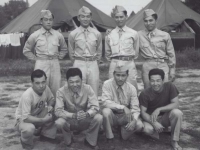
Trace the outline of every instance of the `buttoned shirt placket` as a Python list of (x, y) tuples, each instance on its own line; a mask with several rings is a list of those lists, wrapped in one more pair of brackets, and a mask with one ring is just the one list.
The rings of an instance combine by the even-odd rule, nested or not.
[(84, 33), (85, 38), (86, 42), (85, 53), (86, 55), (90, 55), (91, 54), (90, 51), (88, 44), (88, 29), (84, 29), (83, 33)]

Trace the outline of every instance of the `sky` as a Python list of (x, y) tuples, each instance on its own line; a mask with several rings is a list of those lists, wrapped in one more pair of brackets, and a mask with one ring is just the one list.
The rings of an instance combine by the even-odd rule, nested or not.
[[(136, 13), (137, 12), (148, 4), (151, 0), (85, 0), (87, 1), (94, 6), (102, 11), (108, 15), (110, 15), (110, 13), (112, 9), (115, 5), (119, 5), (124, 6), (128, 13), (128, 16), (133, 10)], [(10, 1), (8, 0), (0, 0), (0, 5), (4, 5), (4, 3)], [(37, 0), (28, 0), (30, 5), (34, 4)]]

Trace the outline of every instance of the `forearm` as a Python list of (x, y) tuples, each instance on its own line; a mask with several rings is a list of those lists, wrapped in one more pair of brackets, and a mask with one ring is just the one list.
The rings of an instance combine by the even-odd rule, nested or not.
[(31, 123), (35, 125), (40, 125), (44, 123), (44, 122), (43, 118), (39, 118), (34, 116), (30, 116), (30, 114), (24, 121), (24, 122), (29, 123)]
[(106, 103), (105, 101), (105, 106), (106, 108), (110, 108), (112, 110), (117, 110), (115, 111), (119, 110), (123, 110), (124, 109), (124, 105), (121, 105), (111, 101), (107, 101)]
[(36, 56), (30, 51), (31, 52), (27, 51), (23, 53), (25, 54), (24, 55), (30, 60), (36, 60)]
[(167, 112), (172, 110), (173, 109), (178, 108), (179, 104), (177, 103), (173, 103), (169, 104), (163, 107), (157, 108), (161, 111), (159, 112)]
[(145, 121), (151, 124), (152, 125), (151, 119), (150, 115), (145, 112), (141, 112), (141, 115), (144, 120)]
[(56, 109), (55, 114), (58, 118), (64, 118), (65, 119), (72, 118), (74, 113), (71, 113), (67, 111), (63, 110), (57, 110)]

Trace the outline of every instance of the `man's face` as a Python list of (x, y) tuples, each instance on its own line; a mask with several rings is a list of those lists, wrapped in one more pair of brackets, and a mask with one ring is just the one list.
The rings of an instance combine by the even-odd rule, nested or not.
[(80, 21), (80, 25), (85, 28), (89, 27), (90, 24), (92, 20), (92, 18), (91, 14), (82, 14), (78, 16), (78, 20)]
[(79, 91), (81, 88), (82, 82), (81, 78), (77, 75), (78, 76), (71, 77), (69, 78), (67, 82), (68, 82), (68, 86), (70, 90), (71, 88), (71, 91), (75, 93)]
[(50, 16), (44, 16), (41, 20), (42, 25), (44, 29), (49, 30), (52, 28), (53, 23), (53, 19), (52, 15)]
[(144, 24), (146, 28), (148, 31), (153, 31), (156, 27), (156, 25), (157, 21), (153, 18), (155, 17), (150, 16), (144, 19)]
[(124, 27), (126, 23), (127, 17), (124, 13), (125, 12), (118, 12), (120, 13), (116, 13), (114, 17), (116, 23), (119, 28), (120, 28)]
[(126, 71), (124, 72), (114, 72), (114, 78), (118, 86), (121, 86), (126, 82), (128, 75)]
[(41, 76), (43, 77), (37, 78), (32, 79), (34, 80), (32, 83), (32, 87), (35, 92), (39, 95), (43, 95), (42, 94), (46, 88), (46, 81), (45, 76)]
[(150, 85), (152, 89), (156, 92), (158, 92), (162, 91), (164, 82), (163, 81), (160, 75), (151, 75), (150, 78)]

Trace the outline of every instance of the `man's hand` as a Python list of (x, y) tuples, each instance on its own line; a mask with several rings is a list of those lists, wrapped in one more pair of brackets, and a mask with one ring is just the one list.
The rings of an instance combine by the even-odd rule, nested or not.
[(155, 122), (152, 124), (154, 128), (157, 133), (161, 133), (163, 131), (164, 127), (158, 122)]
[(48, 113), (52, 113), (53, 111), (53, 107), (52, 106), (48, 106)]
[(125, 128), (127, 131), (131, 131), (135, 130), (136, 124), (137, 121), (134, 119), (126, 125)]
[(81, 120), (85, 119), (90, 115), (88, 113), (81, 110), (81, 112), (80, 110), (77, 114), (77, 120)]
[(47, 114), (46, 115), (43, 119), (43, 122), (44, 124), (52, 121), (53, 117), (52, 119), (52, 114), (49, 113)]
[(156, 110), (155, 109), (153, 113), (152, 113), (150, 117), (151, 117), (151, 122), (153, 122), (151, 123), (156, 122), (157, 118), (160, 113), (160, 111), (161, 110), (157, 109)]
[(129, 123), (132, 121), (132, 114), (130, 110), (130, 109), (127, 108), (127, 107), (123, 107), (125, 108), (123, 109), (125, 114), (126, 114), (127, 119)]
[(169, 75), (169, 81), (173, 82), (175, 79), (175, 68), (170, 68)]

